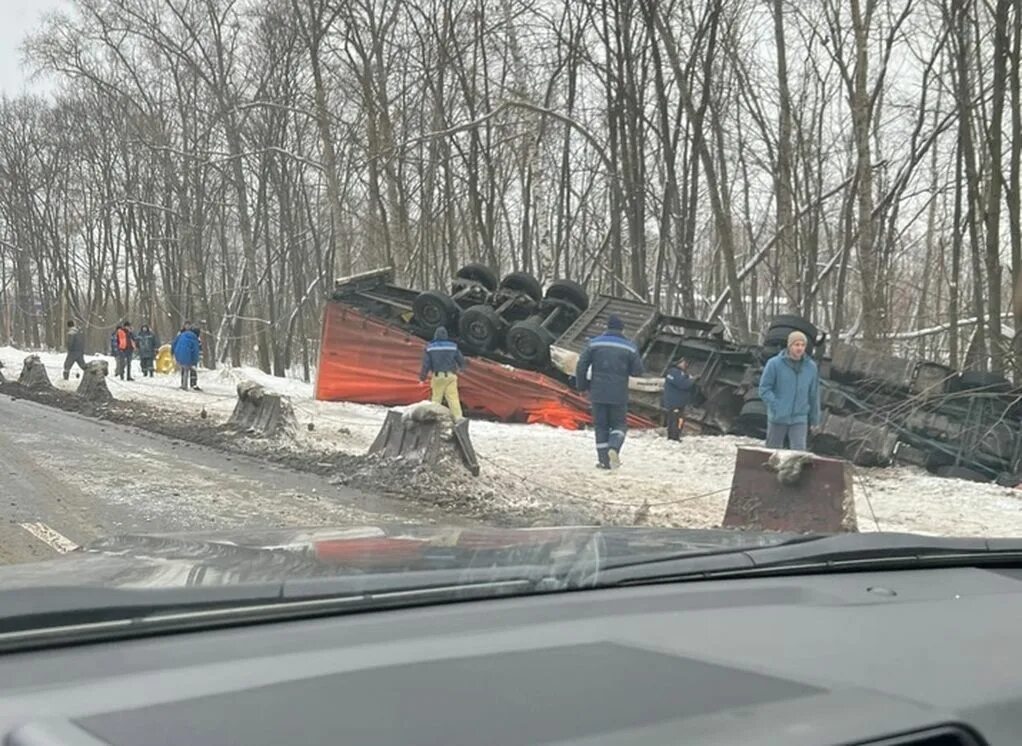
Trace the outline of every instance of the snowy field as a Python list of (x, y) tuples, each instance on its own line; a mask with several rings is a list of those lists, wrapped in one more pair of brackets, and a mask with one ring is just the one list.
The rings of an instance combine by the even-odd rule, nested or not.
[[(558, 505), (569, 515), (575, 508), (617, 523), (630, 523), (639, 514), (647, 524), (692, 527), (717, 527), (723, 519), (737, 447), (757, 442), (735, 437), (691, 436), (675, 444), (656, 431), (632, 432), (622, 454), (622, 468), (612, 473), (596, 469), (592, 433), (567, 431), (546, 426), (472, 422), (471, 435), (484, 472), (473, 484), (503, 504)], [(1022, 536), (1022, 490), (939, 478), (914, 468), (857, 469), (854, 483), (859, 529), (951, 535)], [(108, 377), (108, 386), (116, 400), (141, 402), (182, 414), (206, 412), (208, 423), (224, 423), (234, 408), (237, 382), (247, 379), (290, 397), (300, 424), (296, 446), (364, 455), (382, 425), (387, 408), (367, 405), (318, 402), (312, 398), (312, 385), (298, 380), (276, 378), (251, 368), (199, 371), (200, 392), (180, 391), (177, 373), (141, 379), (135, 359), (133, 383)], [(63, 353), (39, 353), (56, 387), (73, 392), (79, 381), (61, 379)], [(0, 353), (7, 379), (16, 380), (27, 352), (4, 346)]]

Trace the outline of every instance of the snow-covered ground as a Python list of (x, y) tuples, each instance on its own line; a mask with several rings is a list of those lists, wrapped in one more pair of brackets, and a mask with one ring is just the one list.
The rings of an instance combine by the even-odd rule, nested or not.
[[(668, 441), (659, 431), (632, 432), (622, 454), (622, 468), (612, 473), (596, 469), (592, 433), (572, 432), (546, 426), (472, 422), (471, 435), (483, 468), (478, 487), (507, 504), (560, 504), (569, 513), (575, 509), (625, 523), (648, 502), (648, 524), (705, 528), (720, 525), (725, 510), (737, 447), (756, 442), (732, 437), (687, 437), (680, 443)], [(854, 483), (859, 530), (903, 531), (950, 535), (1022, 536), (1022, 490), (935, 477), (919, 469), (901, 467), (884, 469), (857, 469)], [(312, 385), (298, 380), (275, 378), (253, 368), (200, 370), (201, 393), (180, 391), (177, 374), (140, 378), (135, 360), (135, 382), (107, 378), (112, 395), (120, 401), (136, 401), (186, 414), (206, 410), (209, 423), (225, 422), (234, 408), (237, 382), (248, 378), (291, 398), (300, 424), (296, 447), (310, 446), (360, 455), (365, 453), (382, 425), (387, 409), (378, 406), (314, 401)], [(38, 352), (57, 388), (75, 390), (78, 380), (61, 380), (63, 353)], [(0, 351), (7, 378), (16, 380), (27, 352), (5, 346)]]

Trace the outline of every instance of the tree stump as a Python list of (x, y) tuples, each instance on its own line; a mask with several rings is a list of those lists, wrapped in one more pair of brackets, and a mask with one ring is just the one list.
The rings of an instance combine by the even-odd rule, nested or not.
[(369, 450), (369, 454), (382, 454), (388, 458), (401, 460), (410, 463), (435, 465), (444, 461), (458, 461), (475, 477), (480, 474), (480, 466), (469, 436), (467, 419), (462, 419), (456, 425), (451, 422), (449, 410), (439, 405), (423, 404), (403, 414), (392, 410), (388, 413), (383, 426)]
[(106, 384), (106, 378), (108, 374), (108, 362), (103, 360), (88, 362), (77, 391), (77, 395), (94, 402), (107, 402), (112, 401), (113, 397)]
[(44, 365), (38, 355), (30, 355), (25, 358), (22, 371), (18, 382), (23, 386), (30, 389), (52, 389), (53, 386), (49, 378)]
[(268, 392), (261, 386), (251, 381), (242, 381), (237, 385), (238, 401), (227, 423), (228, 427), (239, 430), (258, 437), (273, 437), (280, 434), (295, 433), (297, 429), (297, 420), (290, 399), (279, 394)]

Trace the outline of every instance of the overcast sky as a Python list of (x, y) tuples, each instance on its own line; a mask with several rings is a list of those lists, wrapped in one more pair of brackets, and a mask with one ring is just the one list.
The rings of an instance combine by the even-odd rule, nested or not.
[[(0, 92), (8, 96), (15, 96), (27, 90), (32, 90), (33, 86), (28, 80), (29, 74), (28, 70), (22, 68), (22, 54), (20, 47), (27, 34), (37, 28), (44, 13), (68, 6), (68, 0), (0, 0), (0, 80)], [(46, 83), (36, 85), (46, 89)]]

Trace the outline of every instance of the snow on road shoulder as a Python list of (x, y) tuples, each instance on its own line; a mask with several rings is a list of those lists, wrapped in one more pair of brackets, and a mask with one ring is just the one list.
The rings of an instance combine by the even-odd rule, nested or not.
[[(622, 453), (622, 467), (614, 473), (595, 469), (596, 457), (591, 432), (573, 432), (542, 425), (522, 425), (472, 421), (471, 436), (484, 473), (457, 486), (503, 509), (550, 506), (619, 523), (632, 523), (640, 514), (648, 525), (708, 527), (721, 525), (738, 447), (759, 442), (736, 437), (687, 437), (679, 443), (669, 441), (658, 431), (632, 431)], [(1022, 536), (1022, 491), (938, 477), (912, 467), (856, 469), (854, 483), (859, 529), (947, 535)], [(177, 374), (123, 381), (110, 376), (107, 383), (116, 400), (141, 402), (181, 414), (197, 414), (204, 409), (211, 424), (224, 423), (235, 407), (237, 382), (248, 379), (291, 398), (300, 427), (292, 448), (365, 454), (386, 418), (386, 407), (338, 402), (315, 402), (311, 383), (267, 375), (255, 368), (225, 368), (215, 371), (199, 370), (200, 391), (181, 391)], [(54, 385), (65, 391), (75, 390), (78, 380), (62, 381), (63, 353), (39, 352)], [(28, 353), (9, 347), (0, 347), (7, 378), (15, 380)]]

